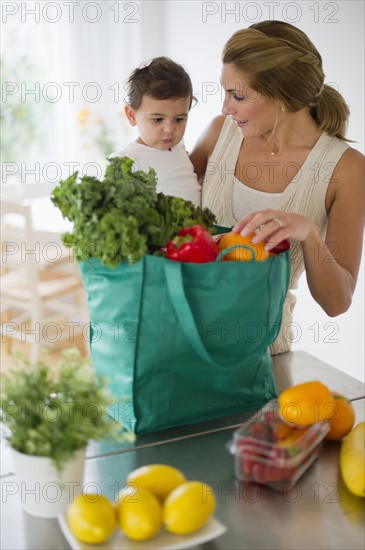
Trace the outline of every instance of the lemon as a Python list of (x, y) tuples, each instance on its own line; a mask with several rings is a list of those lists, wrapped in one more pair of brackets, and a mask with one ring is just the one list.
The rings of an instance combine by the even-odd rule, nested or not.
[(342, 476), (346, 486), (353, 494), (361, 497), (365, 497), (365, 470), (364, 466), (365, 462), (365, 420), (356, 426), (347, 436), (342, 443), (340, 453), (340, 467)]
[(77, 539), (88, 544), (97, 544), (106, 542), (113, 533), (117, 525), (115, 509), (112, 503), (106, 497), (94, 494), (85, 495), (81, 494), (76, 496), (74, 501), (69, 504), (66, 513), (68, 523), (71, 531)]
[(173, 466), (162, 464), (151, 464), (149, 465), (140, 467), (129, 474), (127, 478), (127, 482), (146, 489), (150, 491), (161, 501), (163, 501), (171, 491), (186, 481), (184, 474), (179, 470)]
[(156, 535), (160, 530), (162, 523), (162, 510), (161, 505), (156, 497), (149, 491), (141, 487), (140, 488), (129, 486), (122, 490), (119, 494), (117, 506), (118, 522), (120, 528), (126, 536), (133, 540), (140, 541), (148, 540)]
[(204, 483), (197, 481), (189, 481), (182, 484), (170, 493), (166, 499), (163, 508), (163, 521), (166, 528), (169, 532), (180, 535), (189, 534), (203, 527), (206, 522), (213, 513), (216, 506), (216, 501), (211, 487)]
[(346, 516), (346, 519), (358, 527), (363, 528), (364, 520), (364, 499), (360, 497), (355, 495), (349, 490), (345, 484), (341, 475), (339, 475), (338, 480), (338, 496), (339, 502), (341, 509)]

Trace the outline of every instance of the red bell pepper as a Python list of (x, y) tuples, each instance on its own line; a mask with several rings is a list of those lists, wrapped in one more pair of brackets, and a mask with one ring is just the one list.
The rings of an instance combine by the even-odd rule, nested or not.
[(168, 259), (181, 262), (200, 263), (215, 261), (219, 253), (218, 247), (210, 233), (203, 227), (199, 225), (195, 225), (190, 227), (182, 228), (175, 237), (168, 242), (166, 246), (166, 254)]
[(281, 253), (289, 249), (290, 249), (290, 244), (289, 240), (285, 239), (284, 240), (280, 242), (274, 247), (270, 250), (270, 252), (276, 255)]

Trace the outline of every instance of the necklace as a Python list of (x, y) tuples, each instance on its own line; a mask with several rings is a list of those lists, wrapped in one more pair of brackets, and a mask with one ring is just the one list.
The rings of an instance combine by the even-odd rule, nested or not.
[(266, 144), (270, 150), (271, 156), (275, 156), (278, 152), (279, 151), (273, 151), (270, 146), (268, 141), (265, 136), (262, 136)]
[(276, 117), (274, 125), (272, 130), (268, 139), (263, 134), (262, 136), (264, 140), (269, 148), (271, 152), (271, 156), (275, 156), (279, 151), (278, 150), (274, 151), (271, 148), (269, 144), (269, 142), (271, 139), (277, 127), (280, 115), (280, 113), (282, 114), (285, 110), (284, 106), (281, 106), (280, 108), (280, 112), (276, 114)]

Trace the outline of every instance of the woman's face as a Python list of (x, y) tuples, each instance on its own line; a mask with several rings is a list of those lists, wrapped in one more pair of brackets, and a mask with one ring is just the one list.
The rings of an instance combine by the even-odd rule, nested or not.
[(250, 86), (250, 78), (242, 72), (237, 70), (233, 64), (224, 64), (222, 70), (221, 83), (225, 91), (225, 97), (222, 112), (225, 115), (230, 115), (246, 138), (253, 137), (257, 137), (271, 132), (276, 122), (280, 106), (278, 102), (268, 99)]

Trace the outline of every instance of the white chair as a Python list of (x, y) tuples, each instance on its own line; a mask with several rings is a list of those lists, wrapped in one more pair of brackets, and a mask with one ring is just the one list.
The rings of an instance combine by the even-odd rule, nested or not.
[[(9, 352), (14, 339), (31, 345), (31, 361), (36, 362), (41, 349), (65, 340), (72, 346), (77, 335), (85, 333), (87, 318), (85, 295), (78, 269), (71, 252), (62, 245), (59, 233), (35, 230), (32, 215), (32, 199), (3, 194), (1, 200), (1, 293), (1, 332), (2, 342)], [(89, 347), (85, 341), (85, 350)]]

